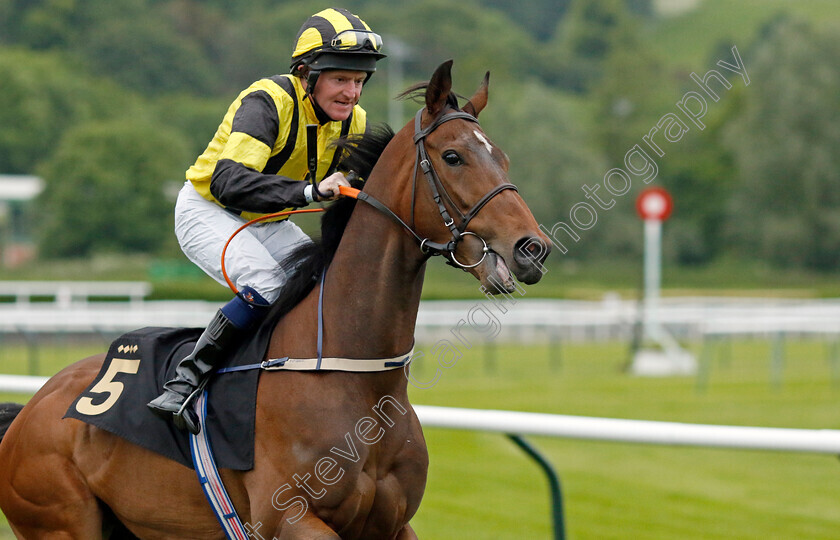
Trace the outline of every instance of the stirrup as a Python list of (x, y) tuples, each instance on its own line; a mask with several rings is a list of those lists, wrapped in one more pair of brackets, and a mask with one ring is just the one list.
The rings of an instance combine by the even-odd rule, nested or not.
[(199, 415), (189, 407), (192, 403), (204, 390), (208, 382), (210, 377), (208, 376), (199, 384), (197, 388), (187, 396), (177, 412), (172, 414), (172, 420), (174, 425), (180, 430), (185, 430), (195, 435), (200, 434), (201, 427)]

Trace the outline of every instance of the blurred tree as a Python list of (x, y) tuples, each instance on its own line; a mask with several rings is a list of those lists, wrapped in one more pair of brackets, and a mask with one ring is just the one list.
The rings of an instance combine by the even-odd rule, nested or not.
[(646, 134), (662, 115), (672, 110), (674, 101), (678, 98), (678, 88), (667, 67), (651, 51), (638, 41), (634, 41), (625, 47), (611, 51), (602, 64), (603, 77), (594, 83), (590, 94), (594, 108), (594, 129), (597, 140), (604, 149), (609, 159), (618, 166), (623, 162), (624, 156), (634, 145), (640, 142), (640, 136)]
[(783, 265), (805, 266), (818, 269), (837, 269), (840, 262), (840, 92), (840, 37), (835, 33), (817, 30), (809, 24), (794, 19), (775, 20), (762, 34), (749, 56), (743, 57), (752, 83), (742, 91), (744, 104), (740, 113), (726, 129), (725, 143), (731, 148), (739, 173), (737, 189), (731, 202), (730, 232), (744, 254), (755, 254)]
[[(214, 88), (218, 91), (235, 95), (239, 91), (258, 78), (284, 72), (289, 62), (281, 50), (277, 50), (279, 28), (271, 25), (279, 21), (272, 15), (280, 9), (267, 6), (257, 9), (237, 9), (234, 15), (221, 7), (194, 0), (171, 0), (164, 3), (161, 12), (179, 36), (193, 45), (197, 53), (212, 66)], [(285, 47), (290, 48), (296, 29), (287, 37)]]
[(655, 12), (653, 0), (626, 0), (627, 5), (629, 10), (634, 13), (647, 17), (653, 16)]
[[(530, 0), (526, 2), (511, 2), (507, 0), (479, 0), (480, 4), (503, 12), (510, 18), (513, 23), (526, 29), (539, 42), (549, 41), (555, 33), (559, 23), (568, 14), (569, 6), (573, 0)], [(653, 16), (652, 0), (621, 0), (626, 3), (628, 10), (634, 13), (645, 16)]]
[[(257, 78), (277, 74), (288, 73), (295, 36), (303, 22), (317, 10), (309, 2), (284, 2), (268, 10), (245, 13), (241, 25), (229, 35), (221, 38), (225, 44), (223, 54), (218, 61), (223, 64), (240, 65), (237, 69), (239, 74), (230, 74), (240, 82), (238, 91)], [(250, 51), (243, 55), (241, 50), (237, 49), (237, 40), (241, 48), (241, 41), (252, 43)], [(376, 27), (368, 17), (364, 19), (381, 33), (385, 31)], [(240, 32), (245, 32), (244, 40), (236, 36)]]
[(587, 91), (602, 78), (604, 71), (604, 63), (613, 51), (625, 48), (632, 48), (636, 33), (634, 23), (624, 0), (572, 0), (567, 16), (561, 20), (553, 38), (542, 51), (542, 71), (549, 82), (569, 91), (583, 93)]
[[(733, 88), (724, 92), (719, 102), (708, 101), (708, 111), (702, 120), (706, 128), (702, 132), (695, 127), (676, 144), (665, 149), (667, 153), (660, 161), (659, 181), (671, 192), (675, 202), (674, 213), (664, 231), (665, 255), (680, 263), (690, 265), (705, 264), (727, 253), (726, 221), (728, 216), (728, 203), (735, 189), (737, 170), (731, 149), (723, 140), (723, 133), (731, 120), (739, 115), (744, 103), (743, 81), (735, 75), (715, 65), (719, 59), (732, 59), (731, 42), (719, 42), (712, 50), (706, 64), (728, 76)], [(697, 91), (698, 87), (688, 73), (682, 72), (679, 78), (681, 88), (676, 95), (682, 96), (687, 90)]]
[(493, 8), (505, 13), (511, 20), (511, 22), (528, 30), (537, 41), (548, 41), (553, 34), (559, 21), (566, 15), (571, 0), (533, 0), (526, 2), (511, 2), (507, 0), (479, 0), (480, 4)]
[(371, 15), (369, 23), (375, 19), (378, 28), (387, 29), (388, 33), (397, 34), (419, 54), (414, 63), (408, 66), (411, 74), (424, 80), (429, 78), (434, 69), (442, 62), (451, 58), (455, 59), (455, 77), (459, 80), (479, 80), (488, 69), (499, 79), (523, 77), (534, 70), (537, 48), (533, 37), (511, 22), (509, 18), (496, 11), (482, 10), (475, 0), (466, 0), (456, 3), (445, 0), (427, 0), (407, 4), (401, 9), (390, 8)]
[[(274, 0), (203, 0), (199, 3), (206, 5), (211, 6), (229, 14), (248, 12), (266, 12), (278, 3)], [(310, 7), (310, 12), (313, 9), (309, 1)], [(301, 20), (298, 24), (303, 23)]]
[(220, 85), (220, 72), (215, 70), (195, 42), (177, 34), (173, 28), (158, 17), (144, 17), (140, 19), (117, 19), (92, 29), (80, 46), (85, 58), (94, 72), (109, 76), (123, 85), (141, 92), (152, 93), (164, 93), (176, 91), (187, 91), (199, 95), (207, 95), (216, 92)]
[(28, 4), (28, 9), (24, 13), (19, 7), (19, 26), (15, 31), (21, 42), (35, 49), (55, 49), (69, 46), (79, 29), (80, 18), (74, 0), (44, 0)]
[[(605, 45), (605, 55), (598, 60), (600, 75), (591, 81), (586, 103), (591, 106), (592, 119), (586, 124), (595, 145), (604, 155), (605, 165), (585, 183), (591, 186), (602, 184), (604, 175), (613, 167), (625, 168), (625, 155), (642, 142), (642, 138), (665, 112), (670, 110), (677, 95), (676, 85), (664, 63), (639, 40), (629, 34), (621, 39), (622, 45)], [(635, 211), (635, 196), (646, 185), (635, 175), (629, 193), (614, 198), (615, 204), (607, 210), (599, 211), (597, 227), (585, 232), (588, 239), (581, 253), (591, 257), (606, 258), (618, 256), (635, 257), (641, 255), (640, 224)], [(659, 156), (651, 154), (650, 158), (660, 164)], [(611, 200), (601, 188), (601, 194), (607, 201)]]
[(39, 230), (39, 245), (42, 254), (49, 257), (83, 257), (100, 252), (157, 252), (172, 234), (172, 204), (165, 196), (164, 186), (167, 181), (181, 182), (191, 157), (179, 134), (143, 121), (115, 120), (84, 124), (67, 131), (55, 153), (39, 171), (47, 183), (39, 201), (42, 219)]
[(665, 229), (666, 255), (681, 264), (705, 264), (726, 252), (725, 224), (727, 215), (727, 201), (731, 198), (734, 185), (732, 179), (737, 174), (729, 150), (720, 142), (720, 130), (724, 124), (722, 116), (720, 121), (708, 125), (706, 130), (700, 135), (685, 138), (676, 149), (660, 161), (660, 181), (671, 193), (675, 202), (674, 212)]
[(118, 113), (125, 114), (140, 110), (139, 102), (110, 82), (86, 76), (83, 70), (65, 55), (54, 53), (35, 53), (16, 49), (0, 48), (0, 125), (5, 126), (0, 132), (0, 170), (4, 173), (32, 173), (39, 162), (49, 157), (64, 131), (76, 123), (93, 118), (105, 118)]
[(61, 49), (66, 51), (76, 46), (93, 29), (108, 25), (110, 21), (121, 20), (133, 20), (150, 17), (150, 6), (148, 0), (110, 0), (106, 2), (87, 2), (75, 0), (5, 0), (6, 20), (0, 18), (0, 27), (5, 31), (0, 36), (7, 43), (21, 45), (35, 49)]
[[(111, 77), (124, 85), (145, 92), (157, 93), (184, 90), (205, 95), (218, 89), (222, 77), (217, 70), (212, 69), (211, 61), (194, 36), (179, 31), (172, 9), (155, 9), (160, 2), (149, 0), (110, 0), (106, 2), (79, 2), (75, 0), (34, 0), (29, 2), (11, 1), (12, 7), (6, 9), (10, 19), (1, 27), (9, 31), (4, 37), (8, 42), (23, 45), (36, 50), (59, 50), (66, 54), (72, 54), (97, 73)], [(203, 19), (207, 10), (198, 4), (192, 4), (194, 18)], [(226, 27), (217, 25), (215, 29), (216, 34)], [(212, 24), (203, 25), (212, 33)]]
[(176, 94), (161, 97), (154, 102), (155, 118), (159, 118), (161, 123), (165, 123), (167, 128), (177, 130), (192, 155), (196, 157), (202, 153), (214, 135), (230, 103), (227, 98), (199, 98), (186, 94)]

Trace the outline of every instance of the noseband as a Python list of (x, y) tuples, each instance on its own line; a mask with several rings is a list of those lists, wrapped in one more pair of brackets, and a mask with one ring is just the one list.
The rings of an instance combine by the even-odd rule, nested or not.
[[(423, 238), (384, 204), (363, 192), (358, 192), (357, 199), (365, 201), (405, 228), (417, 241), (422, 252), (429, 255), (445, 255), (451, 265), (464, 269), (474, 268), (483, 262), (490, 250), (485, 240), (475, 233), (466, 230), (469, 223), (490, 200), (503, 191), (508, 189), (519, 191), (513, 183), (503, 183), (492, 189), (464, 214), (458, 208), (440, 180), (429, 157), (424, 144), (425, 138), (443, 123), (456, 119), (463, 119), (478, 124), (477, 118), (463, 111), (457, 111), (447, 114), (442, 114), (425, 129), (421, 129), (422, 109), (416, 114), (414, 141), (417, 150), (413, 177), (415, 184), (412, 202), (412, 219), (413, 219), (416, 194), (416, 182), (418, 167), (422, 170), (431, 190), (432, 195), (444, 224), (449, 230), (452, 237), (447, 243), (432, 242), (429, 237)], [(483, 251), (481, 259), (473, 264), (463, 264), (455, 258), (455, 251), (458, 244), (466, 236), (474, 236), (483, 243)], [(457, 224), (447, 209), (444, 199), (458, 215), (460, 220)]]

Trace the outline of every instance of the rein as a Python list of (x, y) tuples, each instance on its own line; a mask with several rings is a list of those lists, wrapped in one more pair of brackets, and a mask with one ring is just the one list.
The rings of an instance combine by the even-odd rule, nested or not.
[[(483, 262), (490, 250), (485, 240), (475, 233), (465, 230), (470, 222), (488, 202), (501, 192), (507, 190), (519, 191), (513, 183), (503, 183), (493, 188), (476, 202), (466, 213), (462, 213), (454, 202), (437, 174), (425, 148), (424, 139), (442, 124), (451, 120), (462, 119), (478, 124), (478, 120), (474, 116), (459, 110), (438, 116), (426, 129), (421, 129), (421, 117), (424, 109), (420, 109), (415, 118), (415, 131), (413, 139), (417, 150), (414, 169), (415, 183), (418, 167), (422, 169), (443, 222), (452, 236), (448, 242), (442, 243), (435, 242), (421, 236), (383, 203), (363, 191), (348, 186), (339, 186), (340, 195), (365, 202), (401, 226), (414, 237), (423, 253), (431, 256), (444, 254), (452, 265), (466, 270), (477, 266)], [(295, 214), (323, 212), (324, 208), (285, 211), (269, 214), (250, 220), (236, 230), (226, 242), (221, 255), (221, 270), (228, 287), (239, 296), (239, 291), (226, 272), (225, 261), (225, 254), (233, 238), (246, 228), (256, 223), (279, 217)], [(482, 256), (475, 264), (464, 264), (457, 260), (455, 253), (458, 244), (466, 236), (473, 236), (483, 243)], [(459, 216), (460, 222), (456, 224), (444, 202), (444, 198)], [(416, 188), (413, 193), (412, 210), (416, 199)], [(352, 178), (356, 174), (351, 172), (348, 176)]]

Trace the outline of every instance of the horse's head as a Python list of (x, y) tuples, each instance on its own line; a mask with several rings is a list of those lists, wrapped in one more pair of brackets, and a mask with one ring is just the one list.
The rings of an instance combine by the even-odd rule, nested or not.
[(471, 99), (459, 111), (456, 97), (451, 92), (451, 61), (447, 61), (436, 70), (425, 91), (425, 106), (415, 121), (415, 142), (418, 150), (416, 209), (413, 213), (418, 233), (430, 239), (424, 248), (435, 247), (449, 257), (452, 263), (472, 273), (491, 292), (512, 292), (515, 286), (513, 276), (527, 284), (537, 283), (544, 273), (543, 263), (550, 250), (549, 238), (541, 232), (533, 215), (508, 178), (509, 159), (506, 154), (493, 144), (478, 124), (477, 117), (487, 104), (489, 73)]

